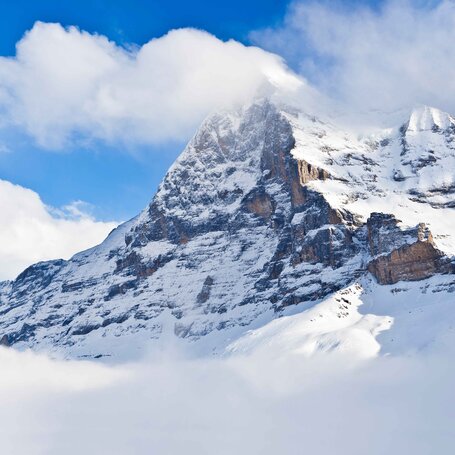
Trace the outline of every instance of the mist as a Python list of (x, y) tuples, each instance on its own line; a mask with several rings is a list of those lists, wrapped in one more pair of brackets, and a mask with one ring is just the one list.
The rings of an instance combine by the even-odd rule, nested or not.
[(35, 354), (0, 349), (2, 372), (0, 382), (0, 449), (2, 453), (14, 454), (151, 454), (183, 453), (188, 454), (272, 454), (276, 453), (359, 454), (425, 454), (444, 453), (455, 441), (452, 424), (455, 414), (453, 389), (454, 367), (440, 356), (384, 357), (361, 362), (338, 355), (322, 355), (310, 359), (300, 356), (286, 356), (282, 358), (236, 357), (189, 360), (169, 355), (167, 360), (144, 359), (139, 363), (107, 366), (93, 362), (59, 361)]
[[(366, 114), (376, 126), (393, 126), (396, 118), (401, 118), (401, 110), (408, 115), (410, 109), (421, 104), (433, 106), (451, 113), (455, 112), (454, 67), (455, 49), (453, 45), (455, 34), (455, 3), (450, 0), (420, 1), (398, 0), (386, 0), (373, 4), (367, 2), (319, 1), (297, 0), (291, 3), (282, 25), (252, 32), (250, 38), (256, 45), (282, 56), (297, 71), (317, 89), (331, 98), (338, 101), (345, 111), (359, 114), (350, 121), (360, 124)], [(394, 117), (392, 124), (387, 124), (387, 118)]]

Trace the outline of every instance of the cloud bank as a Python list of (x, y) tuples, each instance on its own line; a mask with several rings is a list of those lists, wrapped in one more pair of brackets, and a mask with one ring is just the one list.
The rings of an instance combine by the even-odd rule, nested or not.
[(43, 147), (57, 149), (85, 140), (100, 140), (118, 143), (153, 143), (161, 141), (187, 139), (199, 123), (209, 112), (222, 106), (243, 102), (262, 90), (270, 90), (274, 87), (294, 88), (301, 83), (288, 69), (281, 58), (255, 47), (247, 47), (233, 40), (224, 42), (205, 32), (193, 29), (174, 30), (159, 38), (153, 39), (141, 47), (128, 49), (118, 46), (103, 36), (90, 34), (73, 27), (65, 28), (60, 25), (37, 22), (18, 44), (16, 56), (12, 58), (0, 58), (0, 109), (5, 126), (14, 125), (29, 134)]
[(78, 252), (101, 242), (118, 223), (114, 222), (102, 222), (94, 220), (84, 209), (84, 204), (76, 203), (59, 210), (46, 206), (36, 192), (0, 179), (0, 211), (2, 219), (0, 226), (0, 280), (11, 279), (32, 263), (44, 260), (60, 258), (66, 259)]
[(420, 104), (431, 105), (455, 114), (455, 10), (455, 2), (448, 0), (437, 2), (419, 2), (392, 0), (374, 8), (358, 2), (293, 2), (282, 27), (253, 32), (251, 37), (256, 44), (284, 56), (321, 91), (344, 103), (349, 109), (394, 111), (403, 108), (408, 109)]
[(312, 453), (320, 455), (381, 455), (385, 453), (423, 455), (446, 452), (455, 442), (452, 422), (455, 416), (453, 385), (455, 377), (453, 365), (438, 357), (384, 358), (358, 364), (344, 358), (328, 356), (311, 359), (284, 355), (279, 361), (259, 357), (197, 360), (176, 360), (166, 354), (166, 361), (146, 360), (142, 363), (109, 367), (87, 362), (59, 362), (29, 353), (18, 353), (0, 348), (1, 375), (0, 380), (0, 451), (12, 455), (46, 455), (91, 453), (116, 455), (177, 454), (291, 454)]

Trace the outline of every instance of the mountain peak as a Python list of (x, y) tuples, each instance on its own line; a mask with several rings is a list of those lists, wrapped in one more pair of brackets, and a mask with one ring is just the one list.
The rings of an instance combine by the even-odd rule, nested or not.
[(428, 106), (421, 106), (414, 109), (411, 114), (407, 126), (406, 131), (411, 132), (431, 131), (436, 129), (439, 130), (445, 130), (452, 126), (455, 126), (455, 119), (449, 114), (436, 108)]
[[(12, 282), (0, 284), (0, 341), (18, 349), (33, 348), (60, 351), (73, 358), (132, 358), (152, 343), (168, 343), (170, 336), (191, 341), (194, 352), (220, 353), (239, 336), (287, 312), (314, 306), (315, 310), (303, 317), (306, 335), (299, 338), (305, 347), (335, 348), (348, 338), (339, 336), (350, 325), (358, 333), (360, 313), (354, 311), (363, 285), (366, 296), (375, 285), (370, 275), (381, 284), (428, 279), (436, 274), (455, 273), (450, 256), (455, 250), (455, 241), (450, 235), (454, 219), (452, 173), (455, 157), (447, 134), (418, 134), (405, 138), (394, 134), (380, 143), (363, 142), (332, 125), (264, 98), (233, 110), (214, 113), (204, 122), (164, 178), (154, 198), (139, 216), (115, 230), (104, 243), (68, 260), (35, 264)], [(430, 107), (414, 111), (408, 128), (422, 130), (454, 126), (453, 118)], [(367, 355), (376, 355), (379, 346), (370, 338), (374, 325), (362, 324), (371, 342)], [(446, 292), (449, 306), (453, 275), (444, 290), (438, 284), (437, 293)], [(282, 322), (267, 329), (261, 343), (267, 343), (270, 335)], [(398, 165), (403, 174), (392, 182), (392, 170)], [(403, 150), (398, 163), (393, 150)], [(429, 222), (434, 239), (423, 223)]]

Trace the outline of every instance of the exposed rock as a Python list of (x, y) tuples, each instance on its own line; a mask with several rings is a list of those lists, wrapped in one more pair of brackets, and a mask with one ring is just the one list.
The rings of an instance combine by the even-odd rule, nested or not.
[(265, 192), (260, 190), (251, 192), (247, 197), (245, 201), (246, 210), (254, 214), (267, 220), (269, 220), (274, 211), (274, 205), (273, 201), (269, 195)]
[(211, 288), (214, 282), (213, 278), (211, 276), (207, 276), (205, 280), (204, 281), (203, 286), (200, 293), (197, 296), (197, 302), (200, 303), (205, 303), (209, 299), (210, 295)]
[(329, 173), (325, 170), (317, 167), (303, 160), (298, 160), (298, 168), (300, 180), (300, 183), (303, 185), (313, 180), (324, 180), (330, 178)]
[(9, 347), (10, 345), (8, 334), (7, 336), (6, 334), (2, 336), (0, 340), (0, 346)]
[(61, 289), (62, 293), (81, 291), (97, 285), (98, 284), (97, 280), (91, 279), (93, 280), (80, 281), (67, 283), (63, 283)]
[(409, 245), (405, 245), (393, 251), (389, 255), (380, 256), (370, 262), (368, 269), (381, 284), (393, 284), (399, 281), (412, 281), (421, 280), (432, 276), (437, 273), (453, 273), (453, 268), (442, 252), (438, 250), (430, 240), (423, 240)]
[(138, 280), (136, 279), (132, 279), (134, 280), (129, 280), (120, 284), (115, 284), (110, 287), (107, 294), (104, 298), (105, 302), (106, 301), (110, 300), (116, 296), (123, 294), (124, 294), (129, 290), (133, 289), (137, 289), (138, 285)]
[(323, 227), (304, 238), (299, 255), (300, 262), (321, 263), (325, 265), (329, 265), (334, 268), (340, 267), (346, 259), (358, 253), (358, 250), (353, 243), (351, 232), (344, 226), (330, 226)]
[(401, 281), (414, 281), (427, 278), (437, 273), (451, 273), (452, 269), (449, 261), (441, 251), (436, 248), (431, 232), (425, 224), (421, 223), (414, 228), (402, 230), (398, 225), (400, 221), (390, 214), (372, 213), (367, 222), (368, 239), (370, 254), (375, 258), (368, 264), (368, 269), (381, 284), (391, 284)]
[(375, 256), (389, 252), (405, 243), (403, 232), (398, 226), (399, 220), (396, 219), (394, 215), (374, 212), (372, 213), (367, 221), (368, 239), (370, 252), (372, 256)]
[(128, 275), (134, 275), (140, 278), (145, 278), (152, 275), (160, 267), (166, 263), (166, 259), (160, 256), (153, 260), (148, 262), (143, 259), (136, 251), (133, 251), (126, 256), (117, 260), (115, 273), (124, 273)]
[(390, 252), (404, 245), (413, 243), (416, 241), (426, 241), (433, 242), (432, 234), (423, 222), (414, 228), (406, 229), (402, 229), (397, 225), (402, 222), (396, 219), (394, 215), (374, 212), (372, 213), (367, 221), (368, 240), (370, 253), (373, 257), (379, 255)]
[(394, 170), (393, 175), (393, 179), (398, 182), (404, 181), (406, 178), (404, 176), (402, 171), (400, 170)]

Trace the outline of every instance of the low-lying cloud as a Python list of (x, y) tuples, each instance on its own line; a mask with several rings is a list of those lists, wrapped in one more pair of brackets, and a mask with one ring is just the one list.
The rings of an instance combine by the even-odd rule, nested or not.
[(408, 109), (420, 104), (426, 104), (455, 113), (455, 2), (448, 0), (433, 2), (420, 2), (388, 0), (375, 7), (359, 2), (321, 2), (295, 1), (290, 8), (282, 27), (257, 31), (251, 34), (253, 42), (286, 58), (321, 91), (342, 102), (348, 110), (377, 110), (391, 112), (398, 109)]
[(93, 453), (114, 455), (169, 454), (290, 454), (313, 453), (320, 455), (400, 454), (427, 455), (444, 452), (455, 443), (453, 424), (455, 410), (453, 392), (454, 368), (438, 357), (382, 358), (361, 363), (332, 356), (307, 359), (297, 356), (278, 359), (244, 358), (177, 360), (165, 355), (166, 360), (108, 367), (86, 362), (58, 362), (28, 353), (17, 353), (0, 348), (1, 373), (18, 381), (0, 381), (0, 451), (12, 455), (30, 453), (41, 455)]
[(0, 281), (6, 279), (12, 279), (25, 268), (33, 263), (44, 260), (62, 258), (67, 259), (77, 252), (93, 246), (101, 242), (118, 223), (97, 221), (84, 210), (84, 204), (77, 202), (58, 210), (45, 205), (36, 192), (0, 179), (0, 211), (2, 218), (0, 225)]
[(90, 34), (73, 27), (65, 28), (61, 25), (37, 22), (18, 44), (16, 56), (12, 58), (0, 58), (0, 110), (3, 114), (3, 126), (15, 126), (24, 131), (45, 148), (60, 149), (84, 141), (100, 140), (115, 143), (140, 143), (149, 144), (167, 140), (187, 139), (205, 116), (215, 109), (244, 102), (264, 90), (268, 92), (276, 87), (292, 89), (300, 85), (300, 81), (286, 66), (281, 58), (256, 47), (247, 47), (233, 40), (224, 42), (206, 32), (194, 29), (173, 30), (159, 38), (153, 39), (141, 47), (122, 48), (103, 36)]

